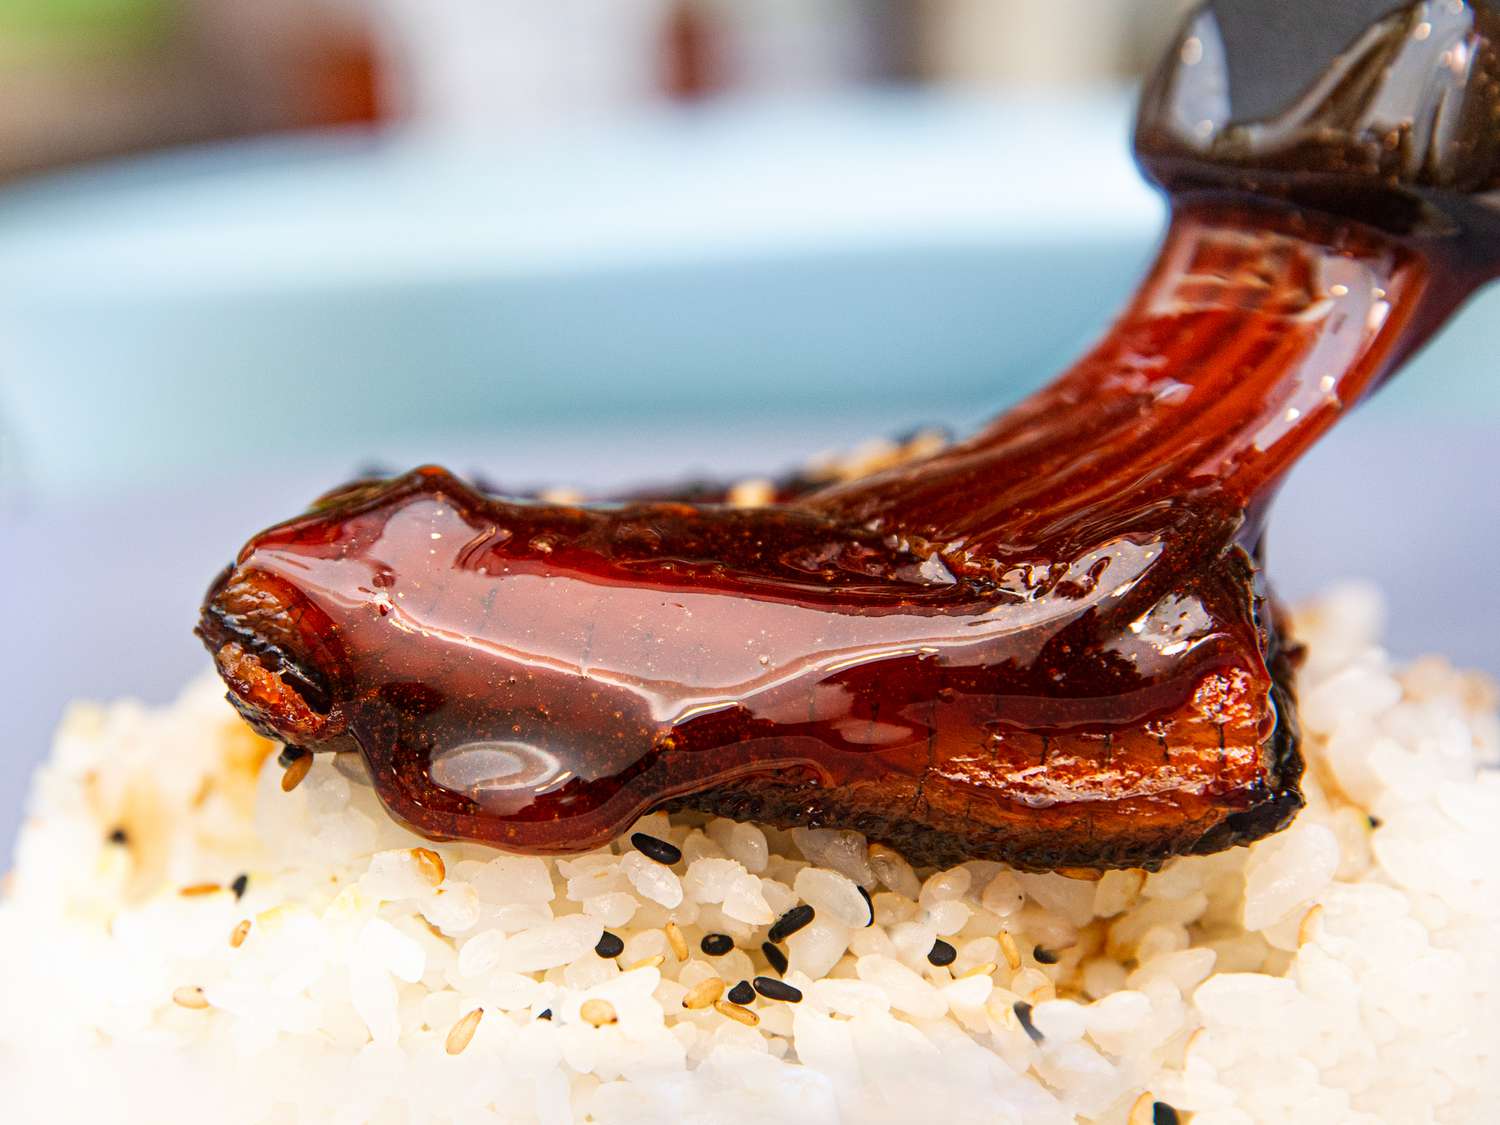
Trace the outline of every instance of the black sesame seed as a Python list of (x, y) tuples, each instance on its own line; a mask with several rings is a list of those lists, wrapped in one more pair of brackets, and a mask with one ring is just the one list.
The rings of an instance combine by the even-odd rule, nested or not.
[(802, 1000), (802, 991), (783, 981), (772, 978), (757, 976), (754, 980), (754, 990), (767, 999), (796, 1003)]
[(1383, 822), (1378, 816), (1372, 814), (1367, 817), (1369, 825), (1372, 830), (1380, 828)]
[(1059, 959), (1058, 954), (1042, 946), (1038, 945), (1033, 948), (1034, 959), (1040, 964), (1051, 965), (1058, 963)]
[(548, 1008), (539, 1013), (537, 1017), (538, 1020), (545, 1020), (549, 1021), (553, 1019), (552, 1009)]
[(277, 759), (278, 763), (283, 769), (287, 769), (295, 762), (306, 756), (309, 752), (303, 748), (291, 745), (283, 745)]
[(604, 931), (594, 949), (597, 955), (605, 959), (617, 957), (623, 952), (624, 944), (623, 939), (608, 931)]
[(1153, 1103), (1152, 1112), (1152, 1119), (1153, 1125), (1179, 1125), (1180, 1120), (1178, 1112), (1170, 1104), (1158, 1101)]
[(749, 982), (742, 980), (732, 987), (727, 994), (727, 998), (732, 1004), (747, 1005), (754, 999), (755, 991)]
[(722, 956), (730, 952), (734, 947), (733, 939), (728, 935), (720, 933), (708, 933), (701, 939), (700, 947), (705, 954), (714, 957)]
[(636, 832), (630, 838), (632, 845), (640, 852), (656, 862), (671, 866), (682, 859), (681, 850), (669, 842), (647, 834)]
[(927, 956), (928, 961), (935, 966), (943, 967), (952, 964), (956, 959), (956, 948), (942, 939), (937, 939)]
[(248, 886), (248, 874), (242, 872), (232, 880), (230, 887), (234, 894), (237, 901), (242, 898), (245, 893)]
[(767, 935), (769, 942), (781, 942), (810, 923), (815, 918), (815, 909), (810, 905), (802, 904), (787, 910), (770, 928)]
[(114, 845), (121, 846), (126, 846), (129, 842), (128, 834), (124, 828), (118, 826), (111, 830), (107, 837), (107, 842)]
[(788, 960), (786, 954), (778, 947), (770, 941), (762, 942), (761, 949), (771, 967), (779, 974), (785, 974), (788, 966)]
[(1034, 1043), (1041, 1043), (1044, 1037), (1042, 1033), (1036, 1028), (1031, 1019), (1032, 1005), (1025, 1001), (1017, 1001), (1012, 1007), (1024, 1031)]
[(868, 919), (865, 925), (866, 929), (874, 923), (874, 908), (872, 899), (867, 890), (863, 887), (856, 884), (857, 889), (865, 901), (868, 911)]

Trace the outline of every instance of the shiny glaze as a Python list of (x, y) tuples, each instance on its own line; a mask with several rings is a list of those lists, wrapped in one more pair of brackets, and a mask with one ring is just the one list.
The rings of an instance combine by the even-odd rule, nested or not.
[(772, 507), (750, 510), (668, 499), (575, 507), (486, 496), (437, 467), (339, 490), (306, 514), (254, 537), (210, 592), (200, 628), (242, 713), (267, 734), (312, 749), (359, 750), (388, 809), (422, 832), (534, 852), (570, 852), (604, 844), (647, 808), (676, 803), (776, 822), (851, 825), (928, 860), (987, 854), (1029, 867), (1154, 865), (1173, 853), (1212, 850), (1275, 830), (1297, 810), (1299, 764), (1282, 654), (1255, 558), (1267, 499), (1296, 458), (1426, 336), (1482, 275), (1443, 233), (1395, 231), (1270, 200), (1201, 196), (1197, 184), (1180, 198), (1156, 264), (1110, 334), (1061, 378), (959, 445), (855, 482), (786, 488)]
[[(1148, 175), (1176, 197), (1199, 191), (1245, 193), (1353, 217), (1422, 243), (1443, 258), (1459, 287), (1493, 275), (1500, 239), (1500, 6), (1491, 0), (1429, 0), (1397, 6), (1356, 34), (1304, 87), (1281, 90), (1279, 99), (1236, 87), (1254, 76), (1263, 43), (1237, 44), (1235, 35), (1255, 37), (1256, 12), (1244, 3), (1238, 19), (1226, 24), (1213, 3), (1204, 5), (1187, 20), (1163, 63), (1144, 86), (1134, 140), (1136, 157)], [(1299, 52), (1299, 45), (1274, 44), (1278, 52)], [(1329, 6), (1328, 21), (1341, 22), (1338, 6)]]

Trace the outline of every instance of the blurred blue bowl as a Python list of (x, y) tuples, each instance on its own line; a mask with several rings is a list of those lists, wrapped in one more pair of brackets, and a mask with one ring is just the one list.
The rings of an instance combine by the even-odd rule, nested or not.
[(308, 458), (309, 452), (360, 460), (436, 440), (490, 441), (551, 426), (721, 413), (775, 419), (832, 411), (870, 425), (887, 418), (966, 417), (1037, 382), (1103, 321), (1151, 248), (1162, 209), (1127, 160), (1127, 103), (1117, 96), (1070, 103), (958, 101), (891, 95), (847, 103), (674, 112), (473, 149), (409, 134), (279, 140), (155, 158), (44, 181), (0, 197), (0, 332), (7, 376), (1, 400), (29, 491), (46, 496)]

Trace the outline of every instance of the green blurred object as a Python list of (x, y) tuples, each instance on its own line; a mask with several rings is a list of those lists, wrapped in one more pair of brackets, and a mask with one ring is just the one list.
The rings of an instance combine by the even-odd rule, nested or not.
[(136, 47), (159, 42), (180, 14), (180, 0), (0, 0), (0, 59), (32, 56), (41, 54)]

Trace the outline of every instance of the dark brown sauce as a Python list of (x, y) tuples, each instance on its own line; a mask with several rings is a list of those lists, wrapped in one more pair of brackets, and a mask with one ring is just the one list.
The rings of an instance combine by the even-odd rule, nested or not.
[[(931, 861), (986, 854), (1033, 867), (1156, 864), (1173, 853), (1213, 850), (1275, 830), (1299, 808), (1296, 738), (1279, 638), (1255, 557), (1267, 500), (1295, 459), (1429, 334), (1483, 275), (1475, 248), (1500, 226), (1467, 187), (1398, 183), (1380, 169), (1298, 171), (1278, 163), (1282, 132), (1226, 164), (1212, 147), (1189, 147), (1161, 122), (1179, 63), (1158, 79), (1142, 110), (1142, 160), (1177, 194), (1172, 222), (1155, 266), (1110, 334), (1061, 378), (959, 445), (857, 482), (787, 487), (774, 506), (752, 510), (669, 499), (564, 506), (486, 496), (437, 467), (341, 489), (306, 514), (254, 537), (210, 592), (200, 628), (241, 711), (267, 734), (312, 749), (360, 751), (391, 813), (425, 833), (535, 852), (570, 852), (604, 844), (648, 808), (675, 803), (776, 822), (849, 825)], [(1307, 183), (1326, 204), (1332, 175), (1359, 179), (1357, 220), (1308, 207), (1298, 194)], [(1392, 227), (1385, 198), (1416, 199), (1451, 222)], [(1276, 191), (1248, 183), (1261, 155), (1277, 170)]]

